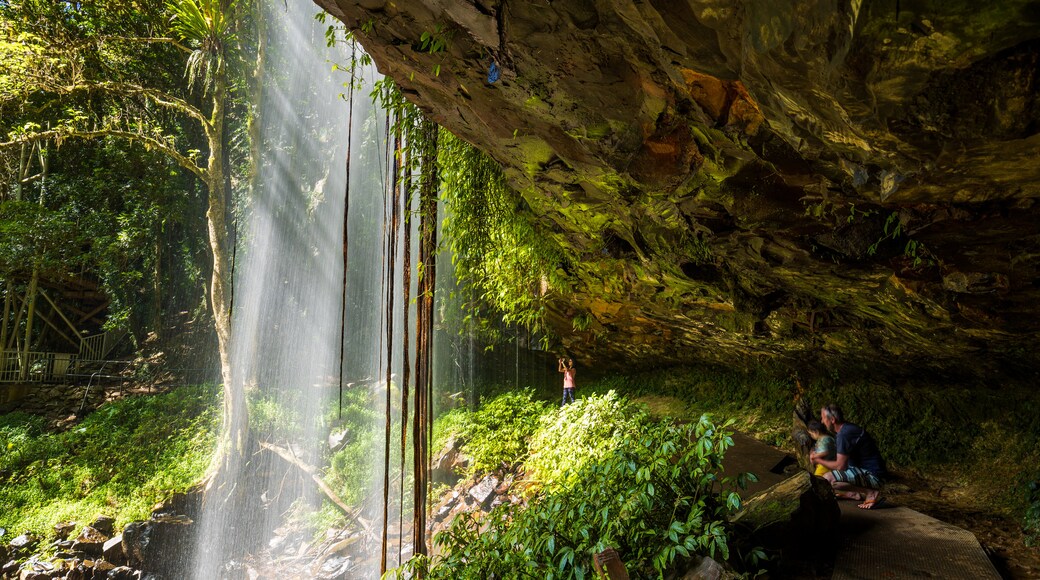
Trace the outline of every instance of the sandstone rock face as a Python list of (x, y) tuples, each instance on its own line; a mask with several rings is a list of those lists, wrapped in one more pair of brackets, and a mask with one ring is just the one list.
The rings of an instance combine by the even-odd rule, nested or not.
[[(502, 164), (536, 225), (567, 252), (570, 287), (552, 289), (552, 319), (572, 351), (587, 360), (629, 366), (642, 362), (751, 359), (867, 362), (893, 368), (916, 368), (914, 362), (987, 371), (1005, 364), (1035, 364), (1040, 292), (1040, 90), (1040, 4), (1031, 1), (775, 2), (744, 0), (577, 0), (536, 2), (412, 0), (315, 0), (354, 31), (380, 68), (437, 122), (489, 153)], [(420, 48), (423, 33), (443, 38), (448, 48), (434, 54)], [(570, 322), (580, 316), (586, 328), (576, 333)]]

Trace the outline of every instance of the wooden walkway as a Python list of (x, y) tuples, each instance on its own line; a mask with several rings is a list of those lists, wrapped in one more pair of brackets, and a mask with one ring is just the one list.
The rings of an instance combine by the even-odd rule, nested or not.
[(1000, 580), (999, 574), (972, 533), (905, 507), (880, 504), (877, 509), (869, 510), (858, 509), (854, 501), (841, 501), (843, 541), (836, 558), (832, 580), (878, 580), (922, 578), (934, 578), (946, 580)]
[[(841, 543), (834, 561), (832, 580), (883, 580), (929, 578), (947, 580), (999, 580), (1000, 576), (973, 534), (968, 531), (907, 508), (883, 503), (875, 510), (863, 510), (856, 507), (858, 502), (843, 500), (838, 502), (841, 509)], [(756, 473), (761, 481), (750, 486), (746, 494), (748, 498), (789, 477), (783, 473), (786, 453), (741, 433), (735, 433), (733, 447), (727, 453), (724, 463), (724, 475), (733, 476), (740, 472), (749, 471)]]

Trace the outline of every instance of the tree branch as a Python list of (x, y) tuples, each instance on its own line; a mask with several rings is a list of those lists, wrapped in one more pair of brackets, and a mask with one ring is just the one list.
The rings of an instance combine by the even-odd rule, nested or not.
[(8, 142), (0, 142), (0, 149), (18, 145), (22, 143), (43, 141), (53, 139), (59, 144), (64, 139), (71, 138), (94, 139), (105, 137), (116, 137), (143, 143), (147, 147), (155, 148), (201, 179), (206, 180), (206, 170), (171, 146), (154, 137), (128, 131), (112, 129), (89, 130), (62, 129), (45, 131), (27, 134)]
[(182, 44), (175, 39), (164, 37), (131, 37), (111, 36), (103, 39), (107, 41), (113, 40), (118, 41), (124, 41), (134, 43), (162, 43), (169, 44), (182, 51), (190, 54), (193, 50)]
[(117, 95), (130, 96), (139, 96), (150, 100), (159, 105), (184, 114), (200, 122), (208, 134), (212, 129), (210, 122), (206, 115), (200, 110), (184, 100), (159, 90), (128, 83), (98, 82), (53, 87), (55, 92), (63, 94), (70, 94), (78, 92), (103, 92)]
[(281, 447), (267, 442), (261, 442), (260, 447), (276, 454), (311, 477), (318, 486), (321, 492), (345, 515), (354, 522), (359, 523), (366, 531), (369, 527), (360, 517), (360, 510), (356, 511), (351, 509), (328, 485), (320, 476), (316, 468), (300, 460), (290, 449)]

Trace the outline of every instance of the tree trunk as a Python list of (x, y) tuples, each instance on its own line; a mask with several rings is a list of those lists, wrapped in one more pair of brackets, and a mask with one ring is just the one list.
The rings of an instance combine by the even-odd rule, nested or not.
[(21, 147), (19, 169), (14, 188), (14, 199), (17, 201), (21, 201), (23, 196), (23, 181), (28, 177), (29, 157), (29, 144), (22, 142)]
[(207, 137), (210, 151), (206, 176), (208, 195), (207, 221), (210, 245), (213, 257), (213, 266), (210, 289), (211, 304), (217, 336), (224, 396), (222, 433), (214, 467), (225, 471), (230, 467), (238, 464), (244, 453), (247, 439), (248, 422), (242, 385), (235, 382), (230, 357), (231, 339), (231, 313), (229, 308), (228, 233), (226, 224), (227, 202), (224, 174), (224, 119), (227, 87), (226, 66), (222, 62), (215, 74), (212, 101), (213, 105)]

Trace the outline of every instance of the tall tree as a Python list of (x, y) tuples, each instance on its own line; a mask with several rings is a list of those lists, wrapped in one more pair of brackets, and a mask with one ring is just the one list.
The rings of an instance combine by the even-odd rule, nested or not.
[[(45, 0), (12, 0), (0, 6), (0, 55), (8, 57), (0, 65), (0, 112), (14, 111), (4, 122), (8, 137), (0, 142), (0, 151), (19, 151), (24, 144), (51, 141), (58, 144), (71, 139), (121, 139), (157, 151), (198, 178), (207, 191), (207, 227), (212, 263), (209, 297), (217, 337), (224, 391), (224, 427), (219, 456), (226, 464), (244, 451), (248, 425), (242, 386), (233, 379), (230, 358), (231, 336), (229, 238), (228, 234), (227, 123), (229, 100), (229, 61), (239, 45), (232, 24), (236, 0), (168, 0), (163, 9), (109, 0), (86, 3), (56, 3)], [(163, 76), (134, 59), (134, 54), (153, 49), (168, 58), (179, 54), (188, 84), (172, 82), (171, 75)], [(141, 34), (154, 29), (161, 34)], [(51, 121), (46, 129), (41, 119)]]

